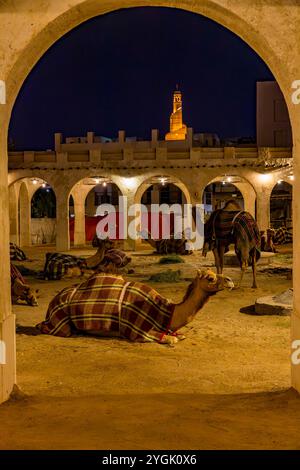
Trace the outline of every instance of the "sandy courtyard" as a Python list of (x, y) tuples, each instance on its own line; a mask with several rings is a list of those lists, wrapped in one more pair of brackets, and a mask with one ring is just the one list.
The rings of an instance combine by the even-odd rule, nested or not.
[[(18, 394), (10, 401), (0, 407), (0, 449), (125, 449), (300, 448), (300, 399), (290, 388), (290, 317), (255, 316), (251, 307), (259, 296), (280, 292), (292, 286), (285, 273), (270, 274), (261, 267), (258, 274), (259, 289), (251, 289), (251, 272), (247, 273), (242, 288), (236, 291), (223, 291), (209, 301), (200, 314), (185, 330), (187, 338), (173, 348), (157, 344), (136, 344), (117, 339), (84, 337), (60, 338), (37, 334), (34, 325), (43, 319), (49, 302), (59, 289), (75, 281), (43, 281), (28, 277), (32, 285), (40, 289), (39, 307), (14, 306), (17, 324), (17, 367), (18, 385), (24, 395)], [(167, 269), (180, 270), (182, 282), (174, 283), (149, 283), (162, 294), (176, 301), (180, 300), (197, 267), (212, 265), (212, 258), (202, 259), (198, 253), (184, 258), (185, 264), (158, 265), (159, 257), (146, 252), (133, 254), (131, 266), (135, 271), (126, 278), (148, 283), (149, 275)], [(19, 263), (32, 269), (41, 269), (44, 261), (44, 253), (54, 248), (44, 247), (25, 250), (34, 261)], [(273, 261), (274, 266), (291, 266), (291, 254), (278, 254)], [(238, 268), (226, 268), (225, 272), (237, 281), (239, 274)], [(93, 252), (87, 249), (73, 252), (87, 255)]]

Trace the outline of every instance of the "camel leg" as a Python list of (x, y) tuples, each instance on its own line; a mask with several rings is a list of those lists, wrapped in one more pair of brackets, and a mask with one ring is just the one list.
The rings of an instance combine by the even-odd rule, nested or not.
[[(180, 339), (176, 336), (168, 335), (164, 335), (160, 342), (162, 344), (166, 344), (170, 346), (170, 347), (174, 347), (175, 345), (179, 340)], [(182, 339), (184, 339), (183, 337)]]
[(217, 274), (222, 274), (223, 272), (224, 255), (225, 253), (225, 246), (223, 246), (221, 245), (219, 249), (219, 257), (220, 269), (220, 273)]
[(217, 269), (217, 274), (221, 274), (221, 267), (219, 253), (217, 248), (214, 248), (213, 251), (215, 261), (215, 265)]
[(247, 266), (246, 262), (242, 262), (241, 265), (241, 270), (240, 279), (236, 287), (237, 288), (241, 287), (242, 282), (244, 274), (247, 268)]
[(253, 281), (252, 288), (257, 288), (256, 275), (256, 254), (255, 252), (252, 256), (252, 265)]

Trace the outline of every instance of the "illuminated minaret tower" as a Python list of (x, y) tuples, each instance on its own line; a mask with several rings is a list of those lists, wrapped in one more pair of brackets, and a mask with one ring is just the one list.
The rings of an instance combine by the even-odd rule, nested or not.
[(165, 135), (165, 140), (185, 140), (187, 132), (187, 127), (182, 121), (182, 97), (181, 93), (178, 89), (178, 84), (176, 90), (173, 95), (173, 111), (170, 117), (170, 132)]

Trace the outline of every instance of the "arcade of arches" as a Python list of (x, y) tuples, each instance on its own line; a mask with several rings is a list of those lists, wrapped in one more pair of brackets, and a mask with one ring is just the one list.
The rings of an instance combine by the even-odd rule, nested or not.
[[(6, 344), (6, 363), (0, 366), (0, 402), (8, 398), (16, 381), (15, 336), (15, 320), (11, 312), (9, 269), (9, 226), (12, 240), (17, 241), (24, 246), (33, 243), (30, 230), (32, 224), (31, 201), (35, 191), (30, 185), (31, 178), (37, 178), (48, 185), (56, 199), (56, 245), (59, 250), (67, 250), (70, 245), (69, 222), (69, 199), (72, 194), (75, 218), (74, 243), (79, 244), (84, 243), (85, 226), (85, 198), (89, 207), (88, 189), (81, 182), (86, 178), (96, 178), (99, 170), (88, 171), (81, 169), (63, 174), (59, 169), (32, 171), (25, 166), (11, 169), (8, 174), (7, 134), (12, 107), (23, 82), (36, 62), (53, 43), (69, 30), (91, 17), (124, 7), (145, 6), (155, 5), (177, 7), (205, 15), (228, 28), (249, 44), (267, 64), (274, 75), (284, 95), (288, 107), (293, 134), (293, 157), (294, 191), (298, 194), (300, 186), (300, 109), (291, 99), (293, 81), (300, 79), (300, 55), (298, 45), (300, 41), (300, 30), (296, 26), (300, 20), (300, 6), (296, 5), (289, 9), (289, 2), (278, 2), (274, 4), (266, 0), (254, 2), (228, 2), (224, 0), (171, 0), (152, 1), (148, 0), (109, 0), (102, 2), (95, 0), (62, 0), (49, 3), (43, 0), (26, 0), (19, 5), (7, 1), (1, 2), (0, 11), (2, 22), (11, 26), (0, 31), (0, 79), (6, 84), (6, 102), (0, 105), (0, 189), (0, 212), (3, 228), (0, 232), (0, 247), (2, 259), (0, 267), (0, 339)], [(193, 204), (201, 202), (203, 197), (210, 199), (224, 197), (224, 192), (219, 183), (223, 176), (223, 170), (209, 168), (195, 176), (195, 171), (187, 168), (183, 173), (178, 169), (163, 169), (158, 165), (157, 171), (153, 172), (133, 168), (107, 171), (103, 176), (116, 185), (121, 193), (129, 198), (129, 204), (141, 199), (155, 196), (155, 188), (151, 179), (158, 174), (167, 175), (175, 186), (181, 183), (185, 198)], [(281, 180), (290, 183), (286, 169), (268, 173), (268, 179), (259, 177), (259, 173), (253, 169), (241, 168), (236, 176), (241, 177), (240, 181), (226, 181), (237, 189), (229, 187), (251, 212), (256, 214), (261, 229), (268, 227), (273, 218), (275, 223), (278, 219), (290, 224), (291, 216), (290, 202), (286, 204), (283, 215), (276, 210), (276, 201), (285, 193), (290, 194), (287, 185), (282, 192), (272, 188)], [(292, 317), (292, 340), (300, 339), (300, 251), (294, 251), (294, 311)], [(300, 208), (298, 199), (293, 199), (293, 227), (295, 243), (299, 245), (300, 233)], [(292, 364), (292, 386), (300, 392), (300, 365)], [(49, 211), (54, 216), (53, 208)]]
[[(46, 182), (44, 178), (49, 177), (49, 172), (39, 172), (39, 177), (33, 176), (20, 178), (22, 171), (16, 172), (11, 171), (9, 175), (10, 233), (10, 241), (18, 244), (23, 247), (41, 243), (56, 243), (59, 250), (68, 250), (70, 245), (81, 246), (91, 241), (95, 232), (97, 207), (101, 204), (112, 204), (118, 212), (119, 197), (128, 193), (128, 178), (120, 178), (116, 175), (102, 177), (94, 176), (83, 178), (71, 186), (57, 189)], [(193, 179), (188, 177), (189, 170), (185, 169), (186, 176), (185, 183), (179, 178), (180, 170), (149, 177), (146, 172), (142, 175), (131, 176), (130, 199), (133, 203), (141, 203), (147, 207), (151, 204), (170, 204), (203, 203), (207, 215), (213, 210), (220, 208), (230, 199), (235, 199), (241, 207), (258, 219), (260, 230), (285, 225), (292, 226), (292, 217), (291, 208), (293, 183), (290, 172), (290, 168), (263, 175), (252, 170), (235, 169), (236, 176), (219, 175), (206, 182), (208, 178), (220, 171), (218, 168), (205, 172), (206, 181), (200, 173), (198, 179), (193, 173)], [(69, 216), (64, 219), (65, 223), (57, 227), (56, 220), (56, 193), (64, 202), (63, 213)], [(129, 239), (126, 246), (131, 249), (135, 249), (135, 243)], [(78, 178), (78, 171), (72, 170), (72, 177)], [(42, 201), (44, 205), (44, 212), (40, 207)], [(13, 183), (13, 177), (18, 179)]]

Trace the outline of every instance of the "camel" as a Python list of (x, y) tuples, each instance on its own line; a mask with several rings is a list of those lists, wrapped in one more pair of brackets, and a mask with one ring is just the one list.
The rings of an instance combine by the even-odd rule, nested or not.
[(25, 281), (23, 277), (17, 268), (12, 263), (10, 266), (11, 288), (11, 296), (13, 304), (17, 304), (21, 301), (25, 301), (26, 304), (32, 306), (37, 306), (38, 304), (37, 298), (38, 290), (33, 290)]
[(10, 242), (10, 260), (20, 261), (27, 260), (27, 257), (25, 253), (19, 246), (14, 243)]
[(169, 301), (148, 285), (137, 282), (126, 282), (122, 276), (113, 274), (96, 274), (77, 286), (67, 287), (55, 296), (49, 305), (45, 320), (36, 326), (44, 334), (68, 337), (77, 332), (85, 333), (90, 335), (114, 337), (122, 337), (135, 342), (156, 342), (173, 346), (183, 337), (178, 331), (193, 320), (209, 299), (218, 292), (226, 288), (231, 289), (235, 286), (231, 279), (208, 269), (198, 271), (196, 277), (188, 287), (182, 301), (177, 304)]
[(235, 251), (239, 261), (241, 269), (240, 279), (236, 287), (241, 286), (244, 274), (249, 264), (252, 266), (253, 280), (252, 288), (257, 288), (256, 271), (256, 264), (260, 256), (260, 233), (256, 221), (249, 212), (242, 211), (238, 203), (233, 200), (229, 200), (222, 209), (214, 211), (206, 223), (204, 229), (204, 244), (202, 254), (204, 258), (209, 250), (213, 251), (217, 273), (221, 274), (223, 270), (224, 255), (229, 249), (229, 244), (234, 243)]
[(268, 235), (267, 247), (266, 251), (270, 251), (277, 252), (274, 245), (281, 245), (291, 243), (293, 242), (293, 236), (292, 232), (287, 229), (287, 228), (283, 226), (281, 227), (276, 229), (272, 229), (272, 228), (267, 229), (267, 237)]
[(173, 235), (168, 239), (160, 239), (156, 240), (151, 238), (151, 233), (146, 230), (139, 232), (143, 239), (147, 241), (155, 250), (159, 254), (170, 254), (174, 253), (180, 255), (187, 255), (192, 253), (192, 250), (187, 250), (186, 247), (187, 239), (183, 237), (177, 238)]
[(64, 278), (69, 278), (78, 277), (88, 272), (90, 274), (92, 269), (97, 269), (103, 260), (106, 250), (111, 246), (111, 242), (107, 239), (105, 240), (101, 240), (97, 252), (93, 255), (87, 258), (78, 257), (61, 253), (47, 253), (43, 274), (44, 279), (51, 280), (56, 280)]
[[(127, 264), (131, 262), (131, 258), (123, 251), (114, 247), (114, 242), (107, 238), (106, 240), (108, 244), (106, 249), (102, 260), (97, 267), (97, 271), (108, 272), (113, 272), (117, 273), (119, 268), (124, 268)], [(97, 237), (97, 232), (94, 237), (92, 242), (92, 246), (98, 247), (102, 245), (104, 241)]]

